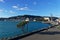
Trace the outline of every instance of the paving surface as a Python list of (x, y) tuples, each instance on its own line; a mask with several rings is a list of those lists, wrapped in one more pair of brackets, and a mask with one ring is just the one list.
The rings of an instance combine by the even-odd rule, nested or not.
[(48, 31), (44, 30), (46, 31), (39, 32), (32, 35), (30, 35), (26, 37), (19, 39), (20, 40), (60, 40), (60, 30), (59, 30), (56, 28), (50, 28), (52, 29), (48, 29)]

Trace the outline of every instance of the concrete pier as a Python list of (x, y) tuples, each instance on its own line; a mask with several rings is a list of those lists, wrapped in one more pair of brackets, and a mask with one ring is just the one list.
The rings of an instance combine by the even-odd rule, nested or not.
[(22, 38), (18, 39), (21, 40), (60, 40), (60, 30), (56, 28), (52, 28), (48, 29), (48, 31), (44, 31), (36, 33), (32, 35)]

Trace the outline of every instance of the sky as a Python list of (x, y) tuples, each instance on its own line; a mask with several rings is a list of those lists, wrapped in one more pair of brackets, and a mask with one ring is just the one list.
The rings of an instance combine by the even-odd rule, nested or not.
[(55, 16), (60, 17), (60, 0), (0, 0), (0, 17), (8, 17), (22, 15), (32, 15), (45, 16), (50, 16), (51, 13), (54, 17)]

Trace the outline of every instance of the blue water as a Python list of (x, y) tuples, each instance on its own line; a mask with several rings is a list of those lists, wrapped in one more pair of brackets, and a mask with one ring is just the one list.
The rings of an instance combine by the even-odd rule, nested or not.
[[(19, 35), (25, 34), (26, 33), (32, 32), (32, 31), (44, 28), (48, 28), (50, 25), (49, 24), (45, 24), (40, 22), (29, 22), (28, 25), (27, 25), (24, 26), (24, 31), (23, 33), (22, 28), (17, 28), (17, 24), (20, 22), (17, 21), (0, 21), (0, 38), (2, 38), (7, 37), (5, 38), (9, 37), (13, 37)], [(27, 31), (27, 26), (28, 26), (28, 32)]]

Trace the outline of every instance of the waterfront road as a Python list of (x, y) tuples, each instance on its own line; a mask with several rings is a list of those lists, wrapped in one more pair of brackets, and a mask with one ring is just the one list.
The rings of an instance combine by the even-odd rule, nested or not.
[(49, 28), (47, 32), (46, 30), (41, 32), (40, 32), (27, 36), (23, 38), (18, 39), (21, 40), (60, 40), (60, 30), (59, 30), (56, 28), (50, 28), (50, 30)]

